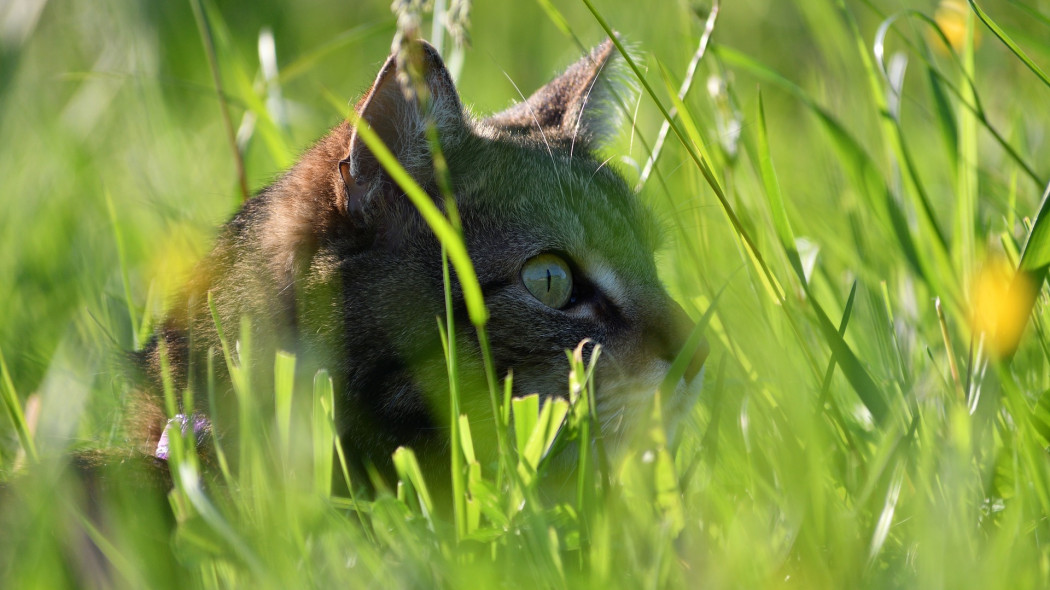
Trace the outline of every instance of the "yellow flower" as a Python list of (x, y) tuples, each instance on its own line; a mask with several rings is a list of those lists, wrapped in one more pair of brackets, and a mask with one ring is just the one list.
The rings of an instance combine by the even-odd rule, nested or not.
[(971, 294), (973, 321), (972, 327), (976, 335), (984, 334), (987, 348), (994, 357), (1008, 356), (1016, 350), (1034, 303), (1037, 291), (1036, 286), (1030, 276), (1024, 272), (1016, 272), (1004, 258), (993, 256), (987, 260), (975, 277)]
[[(966, 29), (966, 22), (969, 12), (969, 8), (965, 0), (941, 0), (934, 14), (934, 19), (947, 38), (953, 50), (959, 51), (965, 43)], [(931, 31), (930, 35), (933, 47), (941, 50), (945, 49), (937, 34)], [(974, 38), (974, 46), (976, 47), (980, 38), (978, 29), (974, 28), (973, 32)]]

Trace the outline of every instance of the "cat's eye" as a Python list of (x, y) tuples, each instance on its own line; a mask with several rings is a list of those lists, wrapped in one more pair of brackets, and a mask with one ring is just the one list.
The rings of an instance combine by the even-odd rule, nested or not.
[(521, 279), (527, 290), (542, 303), (552, 308), (560, 309), (570, 302), (573, 290), (573, 279), (571, 271), (565, 260), (553, 254), (546, 253), (535, 256), (524, 263), (521, 272)]

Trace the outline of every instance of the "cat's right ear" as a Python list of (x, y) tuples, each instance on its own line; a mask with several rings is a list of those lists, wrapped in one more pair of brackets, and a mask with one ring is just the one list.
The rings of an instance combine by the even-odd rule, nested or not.
[(376, 217), (375, 208), (383, 206), (378, 197), (384, 184), (390, 182), (388, 174), (360, 136), (359, 127), (363, 121), (386, 146), (418, 184), (426, 184), (434, 177), (430, 145), (426, 135), (429, 124), (435, 126), (441, 146), (447, 147), (458, 140), (466, 128), (464, 113), (454, 83), (437, 50), (421, 39), (410, 44), (400, 59), (395, 54), (388, 58), (370, 89), (355, 107), (354, 125), (347, 155), (338, 164), (345, 190), (338, 207), (360, 223), (367, 223)]
[(606, 40), (524, 101), (486, 119), (486, 124), (514, 135), (525, 136), (533, 135), (545, 141), (565, 141), (594, 149), (604, 144), (620, 130), (625, 113), (622, 105), (629, 104), (635, 90), (620, 58), (620, 54), (612, 40)]

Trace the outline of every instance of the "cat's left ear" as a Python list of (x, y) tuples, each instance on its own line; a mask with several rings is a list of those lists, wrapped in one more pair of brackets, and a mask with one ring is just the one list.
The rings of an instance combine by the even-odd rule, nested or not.
[(575, 144), (593, 148), (606, 142), (618, 133), (623, 114), (623, 107), (634, 93), (622, 72), (621, 57), (612, 40), (606, 40), (524, 101), (486, 119), (485, 123), (516, 135), (537, 135), (548, 141), (570, 141)]
[(400, 61), (395, 54), (388, 58), (372, 86), (355, 108), (357, 122), (352, 131), (348, 154), (339, 163), (339, 171), (346, 189), (339, 208), (357, 218), (367, 220), (373, 218), (380, 186), (390, 180), (381, 164), (360, 136), (360, 121), (365, 122), (417, 183), (425, 184), (433, 178), (433, 164), (427, 130), (431, 124), (436, 128), (440, 144), (446, 147), (458, 140), (467, 129), (464, 113), (454, 83), (437, 50), (425, 41), (420, 40), (410, 43)]

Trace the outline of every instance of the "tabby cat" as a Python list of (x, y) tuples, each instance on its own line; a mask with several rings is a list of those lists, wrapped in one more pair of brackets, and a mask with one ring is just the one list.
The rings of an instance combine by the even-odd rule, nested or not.
[[(595, 152), (620, 126), (615, 45), (607, 40), (526, 100), (488, 118), (478, 119), (465, 109), (438, 53), (424, 41), (411, 45), (406, 59), (389, 58), (355, 110), (440, 208), (448, 210), (439, 180), (448, 178), (466, 244), (491, 316), (487, 328), (497, 374), (513, 373), (514, 395), (566, 396), (569, 364), (565, 352), (586, 339), (603, 347), (596, 370), (597, 411), (604, 437), (615, 436), (645, 411), (693, 325), (661, 285), (653, 262), (660, 231), (623, 179)], [(335, 384), (338, 433), (351, 461), (388, 468), (390, 454), (400, 445), (412, 447), (425, 465), (447, 467), (448, 381), (436, 317), (446, 317), (441, 244), (349, 120), (338, 126), (302, 156), (291, 170), (252, 199), (225, 225), (214, 248), (140, 360), (150, 381), (161, 383), (162, 351), (174, 374), (176, 389), (204, 390), (208, 349), (219, 350), (219, 339), (207, 295), (212, 295), (220, 324), (233, 342), (242, 317), (251, 317), (253, 358), (273, 360), (276, 349), (296, 352), (304, 376), (326, 367)], [(476, 334), (468, 320), (462, 292), (453, 275), (452, 302), (466, 392), (463, 411), (491, 420)], [(140, 403), (136, 425), (142, 453), (161, 461), (167, 458), (168, 420), (159, 393)], [(206, 419), (205, 403), (181, 410), (180, 424), (196, 429), (204, 455), (210, 429), (221, 435), (235, 404), (228, 400)], [(670, 415), (681, 414), (698, 392), (705, 351), (697, 352), (669, 403)], [(427, 128), (435, 130), (445, 165), (435, 166)]]

